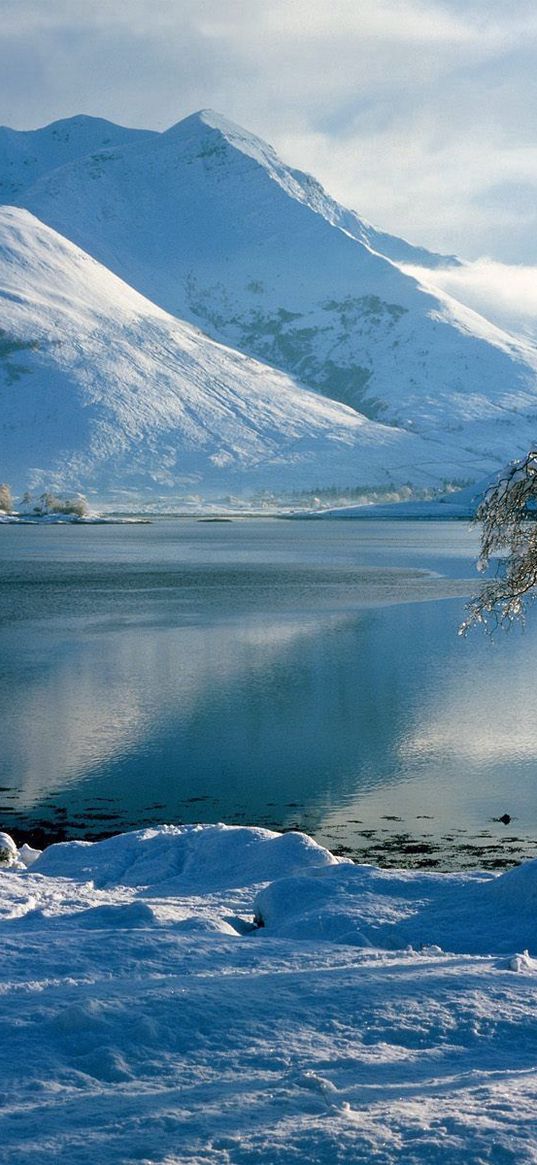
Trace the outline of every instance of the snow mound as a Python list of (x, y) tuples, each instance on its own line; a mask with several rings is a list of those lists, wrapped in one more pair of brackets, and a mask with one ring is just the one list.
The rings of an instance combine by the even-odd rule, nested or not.
[(506, 872), (492, 882), (488, 888), (488, 895), (497, 910), (516, 916), (523, 915), (534, 920), (537, 935), (537, 858), (526, 862)]
[(368, 866), (346, 866), (311, 870), (273, 882), (257, 894), (254, 905), (256, 919), (270, 935), (287, 938), (329, 941), (398, 951), (415, 946), (425, 954), (452, 953), (481, 954), (503, 953), (523, 948), (537, 954), (537, 860), (500, 875), (479, 872), (474, 874), (424, 874), (419, 872), (383, 870)]
[(339, 865), (341, 861), (305, 834), (294, 832), (279, 834), (263, 828), (217, 825), (162, 826), (118, 835), (98, 843), (78, 842), (60, 843), (49, 847), (33, 865), (33, 872), (52, 877), (61, 877), (92, 882), (98, 888), (125, 886), (140, 888), (163, 895), (183, 892), (200, 893), (258, 884), (313, 867)]
[(154, 912), (144, 902), (133, 902), (125, 904), (107, 904), (93, 907), (77, 912), (76, 917), (77, 925), (92, 929), (103, 929), (108, 928), (113, 930), (146, 927), (154, 925), (156, 920)]
[(537, 971), (537, 960), (530, 957), (528, 950), (527, 949), (521, 954), (516, 954), (508, 961), (508, 968), (513, 971), (524, 974), (524, 973), (535, 974)]
[(32, 847), (25, 843), (24, 842), (19, 851), (19, 858), (25, 867), (28, 867), (34, 863), (41, 854), (41, 850)]
[[(385, 870), (336, 857), (305, 834), (294, 831), (282, 834), (254, 826), (200, 825), (167, 825), (121, 834), (97, 843), (77, 841), (52, 845), (39, 856), (33, 850), (25, 859), (32, 866), (27, 872), (15, 845), (8, 837), (13, 868), (52, 886), (62, 878), (66, 893), (31, 896), (31, 902), (13, 901), (11, 914), (33, 926), (45, 916), (71, 917), (78, 927), (119, 929), (170, 924), (190, 933), (246, 933), (254, 916), (263, 939), (272, 938), (345, 944), (369, 950), (402, 951), (413, 948), (430, 957), (443, 952), (486, 955), (529, 951), (529, 957), (537, 956), (537, 859), (500, 875), (487, 872), (444, 874), (404, 870)], [(251, 920), (247, 923), (237, 917), (237, 911)]]

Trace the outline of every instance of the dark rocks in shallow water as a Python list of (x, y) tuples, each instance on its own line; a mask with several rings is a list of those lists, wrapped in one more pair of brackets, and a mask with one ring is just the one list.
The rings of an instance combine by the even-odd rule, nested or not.
[(424, 842), (418, 842), (414, 843), (408, 844), (404, 847), (404, 853), (408, 855), (415, 854), (432, 854), (439, 848), (435, 846)]
[(512, 818), (508, 813), (504, 813), (504, 814), (497, 818), (492, 819), (497, 822), (502, 823), (505, 825), (511, 824)]

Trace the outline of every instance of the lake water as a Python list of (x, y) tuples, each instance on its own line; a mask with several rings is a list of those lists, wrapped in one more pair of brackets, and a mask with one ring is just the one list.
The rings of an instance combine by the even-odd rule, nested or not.
[[(329, 847), (374, 861), (437, 865), (496, 865), (537, 853), (537, 688), (534, 682), (537, 612), (524, 633), (457, 637), (466, 597), (476, 587), (475, 558), (477, 538), (463, 523), (239, 520), (224, 524), (162, 518), (151, 525), (0, 527), (0, 695), (2, 744), (0, 759), (0, 828), (38, 842), (74, 836), (94, 837), (150, 823), (219, 821), (305, 829)], [(508, 825), (492, 820), (506, 813), (513, 819)]]

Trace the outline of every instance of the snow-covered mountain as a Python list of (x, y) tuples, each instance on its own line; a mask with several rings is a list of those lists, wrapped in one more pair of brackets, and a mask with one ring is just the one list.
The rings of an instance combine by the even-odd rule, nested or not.
[(316, 181), (285, 166), (270, 147), (216, 115), (205, 112), (191, 116), (166, 132), (80, 158), (45, 174), (19, 198), (37, 216), (82, 247), (169, 313), (195, 323), (213, 337), (298, 377), (304, 383), (382, 422), (427, 434), (449, 433), (463, 453), (487, 451), (491, 468), (526, 448), (537, 427), (537, 349), (513, 338), (449, 297), (426, 289), (374, 247), (408, 261), (408, 245), (378, 233), (329, 198)]
[[(313, 489), (326, 485), (438, 484), (445, 478), (475, 480), (529, 448), (537, 429), (537, 348), (507, 334), (441, 292), (422, 285), (398, 264), (432, 268), (458, 261), (430, 253), (378, 231), (333, 200), (313, 178), (285, 165), (268, 145), (206, 110), (161, 133), (127, 129), (82, 116), (28, 133), (0, 129), (1, 199), (31, 211), (4, 210), (1, 215), (3, 296), (0, 347), (5, 399), (2, 403), (2, 477), (25, 486), (31, 481), (116, 494), (119, 488), (147, 493), (208, 492)], [(185, 322), (204, 330), (216, 345)]]
[[(270, 489), (281, 495), (286, 491), (342, 483), (390, 484), (410, 480), (420, 484), (442, 480), (435, 448), (417, 436), (370, 421), (344, 405), (308, 391), (287, 376), (210, 340), (196, 329), (161, 310), (67, 240), (19, 208), (0, 209), (0, 379), (2, 407), (0, 417), (0, 476), (20, 492), (28, 486), (88, 490), (101, 498), (177, 499), (186, 495), (221, 496), (229, 491), (250, 496), (258, 489)], [(450, 474), (467, 474), (468, 465), (454, 453)]]

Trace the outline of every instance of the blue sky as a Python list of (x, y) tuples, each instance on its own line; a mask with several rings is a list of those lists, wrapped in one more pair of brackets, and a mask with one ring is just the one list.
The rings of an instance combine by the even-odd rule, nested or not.
[(474, 258), (484, 255), (510, 263), (537, 264), (537, 7), (522, 0), (506, 3), (493, 0), (339, 0), (0, 0), (0, 121), (16, 128), (32, 128), (82, 111), (127, 124), (163, 129), (199, 107), (212, 107), (271, 141), (287, 161), (314, 172), (334, 195), (377, 224), (428, 246)]

